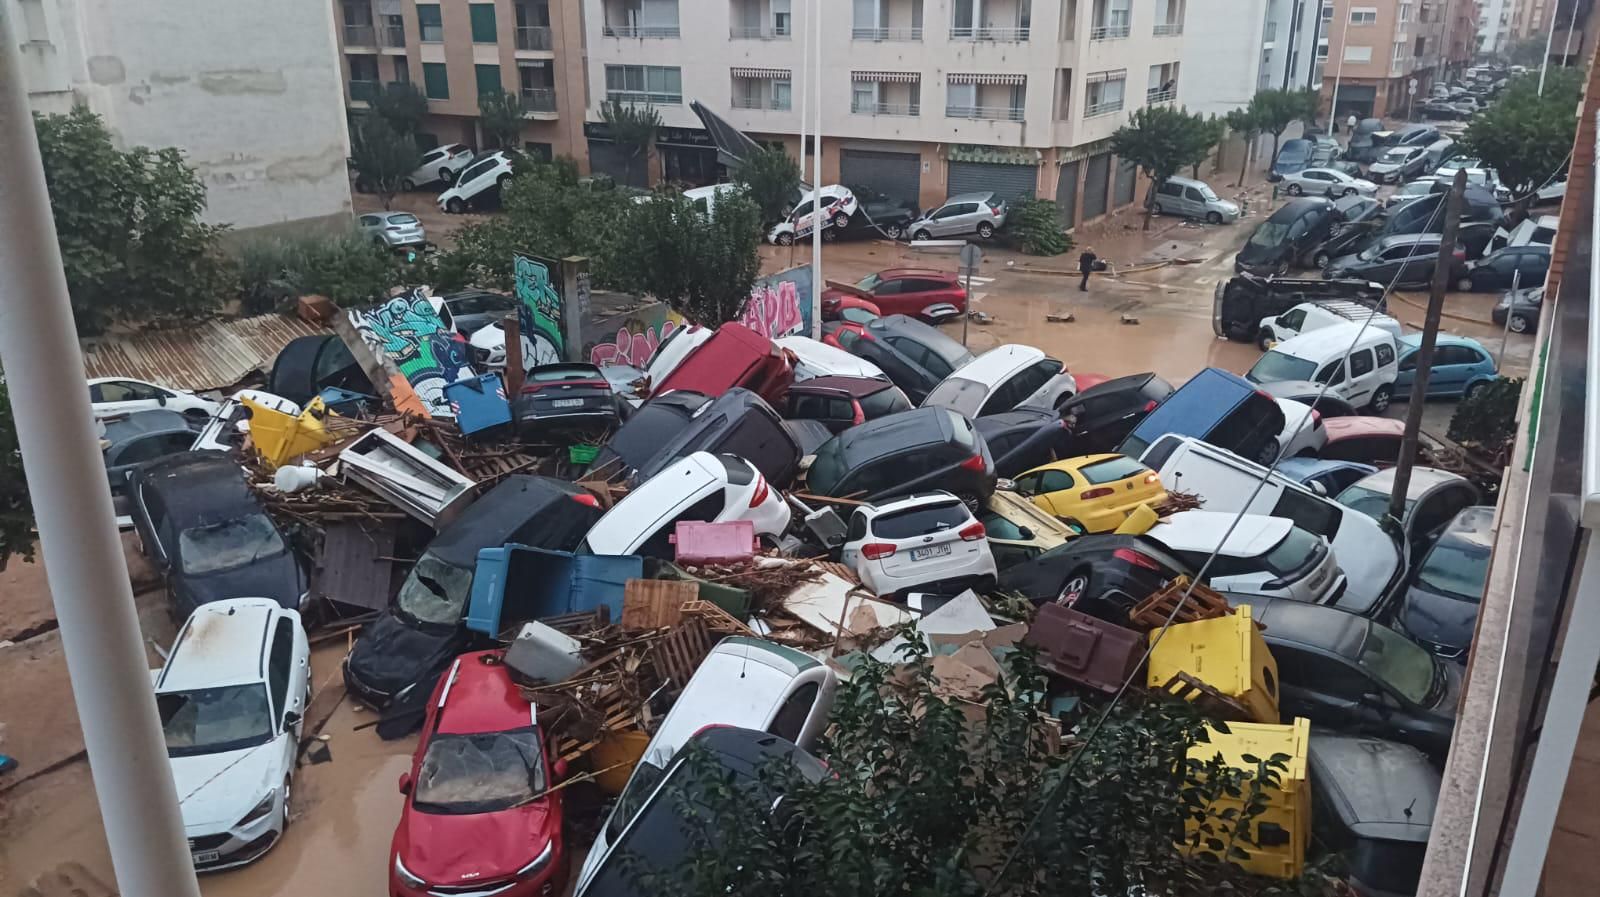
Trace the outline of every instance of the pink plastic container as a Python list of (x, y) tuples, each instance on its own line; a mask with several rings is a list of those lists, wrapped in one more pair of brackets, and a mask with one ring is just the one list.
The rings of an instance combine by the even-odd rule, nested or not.
[(752, 558), (759, 546), (755, 536), (753, 520), (738, 520), (718, 523), (683, 521), (677, 523), (671, 540), (675, 547), (675, 561), (680, 564), (728, 564), (745, 562)]

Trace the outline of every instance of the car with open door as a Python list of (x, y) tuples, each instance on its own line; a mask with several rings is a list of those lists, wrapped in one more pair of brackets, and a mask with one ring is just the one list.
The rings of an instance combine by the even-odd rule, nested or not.
[(1065, 456), (1071, 449), (1072, 443), (1064, 421), (1056, 412), (1044, 409), (1024, 408), (977, 418), (974, 425), (985, 441), (994, 460), (997, 477), (1012, 478), (1022, 472)]
[(911, 409), (911, 405), (903, 391), (885, 379), (845, 376), (823, 376), (796, 383), (787, 394), (784, 415), (787, 419), (819, 420), (834, 434), (861, 423)]
[(1110, 379), (1091, 385), (1085, 385), (1085, 376), (1078, 376), (1079, 385), (1085, 387), (1061, 408), (1061, 416), (1074, 451), (1083, 454), (1111, 452), (1149, 414), (1176, 391), (1170, 383), (1153, 373), (1147, 372)]

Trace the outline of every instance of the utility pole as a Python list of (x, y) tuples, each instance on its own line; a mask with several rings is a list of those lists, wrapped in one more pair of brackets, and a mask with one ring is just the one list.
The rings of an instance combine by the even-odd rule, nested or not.
[(1450, 192), (1447, 196), (1441, 243), (1431, 283), (1428, 305), (1426, 310), (1399, 457), (1396, 466), (1388, 513), (1396, 522), (1404, 520), (1404, 503), (1412, 473), (1438, 332), (1441, 321), (1444, 296), (1452, 275), (1451, 269), (1466, 181), (1466, 169), (1457, 170)]
[(21, 47), (8, 4), (0, 4), (0, 158), (10, 160), (0, 181), (0, 327), (0, 362), (5, 366), (18, 439), (84, 743), (119, 893), (125, 897), (200, 897), (150, 679), (146, 655), (90, 407), (62, 261), (21, 66)]

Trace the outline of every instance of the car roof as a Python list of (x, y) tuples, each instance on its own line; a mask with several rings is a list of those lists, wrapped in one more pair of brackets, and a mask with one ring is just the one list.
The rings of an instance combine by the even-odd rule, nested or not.
[(188, 418), (180, 412), (164, 409), (150, 409), (104, 418), (106, 431), (104, 439), (113, 444), (119, 443), (136, 437), (159, 432), (180, 431), (189, 429)]
[(1428, 840), (1440, 789), (1440, 776), (1420, 750), (1412, 746), (1369, 737), (1328, 733), (1318, 728), (1311, 736), (1307, 755), (1319, 800), (1325, 800), (1346, 827), (1356, 836), (1423, 843)]
[(176, 691), (257, 682), (265, 679), (265, 651), (270, 635), (270, 628), (280, 609), (278, 602), (269, 598), (234, 598), (203, 604), (196, 608), (179, 632), (156, 684), (156, 691)]
[(1019, 344), (1003, 344), (985, 352), (950, 376), (993, 385), (1019, 371), (1048, 357), (1043, 351), (1035, 347)]
[[(1487, 355), (1487, 351), (1479, 341), (1471, 338), (1452, 334), (1438, 333), (1436, 337), (1436, 345), (1468, 346), (1484, 351)], [(1414, 350), (1420, 348), (1423, 334), (1418, 333), (1403, 335), (1399, 341), (1403, 349)]]
[(224, 520), (262, 508), (248, 487), (243, 468), (226, 453), (212, 451), (177, 452), (136, 467), (136, 477), (143, 486), (162, 495), (169, 514), (180, 529), (192, 524), (188, 521), (201, 518)]
[(1271, 351), (1300, 358), (1307, 358), (1320, 361), (1341, 355), (1353, 345), (1359, 349), (1372, 342), (1380, 342), (1393, 337), (1386, 331), (1372, 327), (1364, 327), (1358, 322), (1334, 324), (1299, 334), (1275, 345)]
[(936, 278), (953, 281), (956, 279), (956, 275), (947, 271), (925, 267), (896, 267), (894, 268), (887, 268), (877, 272), (880, 278), (914, 276)]
[(444, 527), (428, 545), (427, 551), (454, 566), (471, 568), (475, 565), (478, 549), (502, 545), (531, 520), (542, 514), (569, 512), (573, 510), (557, 503), (563, 498), (575, 499), (590, 493), (572, 483), (545, 476), (519, 474), (507, 477), (466, 507), (461, 515)]
[(1320, 209), (1330, 210), (1334, 207), (1332, 201), (1326, 198), (1316, 197), (1302, 197), (1290, 201), (1271, 215), (1267, 220), (1281, 223), (1296, 219), (1312, 211)]
[(1290, 519), (1257, 514), (1236, 514), (1229, 512), (1194, 510), (1171, 514), (1143, 535), (1175, 551), (1191, 551), (1210, 552), (1218, 547), (1220, 535), (1226, 533), (1220, 554), (1252, 557), (1264, 554), (1285, 537), (1294, 525)]
[(1399, 245), (1422, 243), (1434, 243), (1441, 242), (1443, 238), (1442, 234), (1434, 232), (1398, 234), (1384, 237), (1380, 242), (1382, 248), (1388, 248)]
[(859, 459), (862, 453), (875, 457), (885, 454), (887, 449), (912, 446), (941, 444), (949, 441), (954, 435), (951, 418), (959, 413), (941, 406), (925, 406), (877, 418), (846, 429), (834, 438), (839, 440), (847, 463)]
[(947, 205), (954, 202), (979, 202), (986, 201), (995, 196), (994, 191), (980, 191), (960, 194), (947, 197), (943, 204)]
[(790, 389), (790, 393), (801, 392), (816, 392), (821, 393), (841, 391), (855, 398), (871, 395), (892, 387), (892, 383), (886, 380), (872, 377), (863, 377), (836, 375), (827, 375), (795, 383)]
[(1348, 658), (1357, 657), (1370, 629), (1372, 622), (1356, 614), (1331, 607), (1294, 600), (1242, 595), (1234, 595), (1230, 603), (1251, 606), (1252, 621), (1263, 624), (1263, 636), (1270, 642), (1279, 641), (1326, 651)]
[(987, 439), (994, 435), (1015, 429), (1033, 429), (1056, 424), (1060, 421), (1060, 416), (1054, 412), (1040, 408), (1020, 408), (1009, 411), (986, 415), (973, 419), (974, 428)]
[[(1413, 468), (1409, 484), (1407, 497), (1415, 499), (1436, 488), (1454, 483), (1469, 483), (1465, 478), (1451, 472), (1434, 468), (1417, 466)], [(1395, 468), (1386, 468), (1361, 479), (1353, 485), (1381, 493), (1391, 493), (1394, 485)]]
[(1085, 388), (1074, 397), (1082, 400), (1085, 396), (1094, 397), (1125, 391), (1140, 390), (1153, 379), (1158, 378), (1154, 372), (1147, 372), (1138, 374), (1126, 375), (1109, 379)]
[(533, 707), (510, 677), (503, 650), (493, 649), (460, 655), (452, 665), (439, 699), (442, 705), (437, 714), (437, 732), (447, 734), (470, 734), (503, 731), (527, 727), (537, 721)]
[[(1296, 481), (1321, 473), (1353, 468), (1369, 472), (1375, 469), (1371, 466), (1357, 462), (1306, 457), (1294, 457), (1280, 460), (1277, 465), (1276, 472)], [(1330, 421), (1335, 419), (1325, 419), (1324, 426)]]
[(1329, 442), (1345, 439), (1376, 437), (1397, 437), (1403, 434), (1405, 425), (1401, 420), (1369, 415), (1352, 415), (1324, 419), (1323, 426)]
[(938, 490), (899, 497), (877, 504), (864, 504), (861, 509), (869, 516), (874, 517), (919, 506), (961, 501), (958, 497), (947, 491)]
[(972, 354), (964, 346), (936, 328), (912, 317), (901, 314), (880, 316), (864, 325), (866, 330), (890, 333), (914, 339), (953, 365), (962, 356)]

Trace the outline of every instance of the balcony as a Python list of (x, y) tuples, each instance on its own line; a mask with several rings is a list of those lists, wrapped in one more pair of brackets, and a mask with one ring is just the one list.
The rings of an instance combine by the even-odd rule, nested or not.
[(1084, 119), (1090, 119), (1113, 114), (1123, 110), (1124, 102), (1121, 97), (1086, 104)]
[(852, 114), (875, 116), (920, 117), (920, 104), (912, 103), (865, 102), (853, 99), (851, 110)]
[(676, 93), (626, 90), (608, 90), (606, 94), (606, 100), (629, 105), (682, 105), (683, 97), (681, 92)]
[(557, 112), (557, 101), (556, 92), (553, 87), (523, 87), (520, 91), (521, 104), (525, 114), (552, 114)]
[(735, 109), (758, 110), (790, 111), (792, 107), (788, 98), (776, 96), (752, 96), (735, 94), (730, 101), (730, 107)]
[(552, 29), (548, 26), (518, 26), (515, 30), (516, 49), (523, 51), (549, 51), (553, 50)]
[(343, 38), (345, 47), (377, 47), (377, 41), (375, 29), (372, 25), (346, 24), (343, 29)]
[(1017, 106), (977, 106), (947, 105), (944, 117), (954, 119), (1000, 121), (1013, 121), (1020, 122), (1024, 120), (1024, 108)]
[(1183, 34), (1183, 22), (1157, 23), (1153, 28), (1153, 35), (1158, 37), (1165, 36), (1175, 36)]
[(379, 46), (387, 48), (404, 48), (406, 44), (405, 31), (403, 25), (388, 25), (376, 28)]
[(647, 39), (672, 39), (681, 37), (681, 29), (678, 25), (664, 26), (603, 25), (603, 35), (607, 37)]
[(948, 39), (955, 41), (1025, 42), (1029, 39), (1029, 27), (951, 27)]
[(381, 82), (376, 80), (352, 79), (348, 82), (350, 98), (354, 101), (369, 103), (374, 102), (381, 90)]
[(791, 40), (791, 33), (789, 27), (757, 26), (732, 26), (730, 30), (730, 39), (737, 40)]
[(921, 42), (923, 38), (923, 29), (918, 27), (892, 28), (852, 27), (852, 40), (859, 41), (886, 42)]
[[(1173, 101), (1176, 96), (1176, 86), (1165, 88), (1153, 88), (1147, 89), (1145, 101), (1146, 105), (1155, 105)], [(1118, 105), (1120, 109), (1120, 101)]]
[(1130, 26), (1126, 24), (1118, 25), (1104, 25), (1093, 27), (1090, 32), (1090, 41), (1100, 41), (1129, 38), (1130, 32)]

